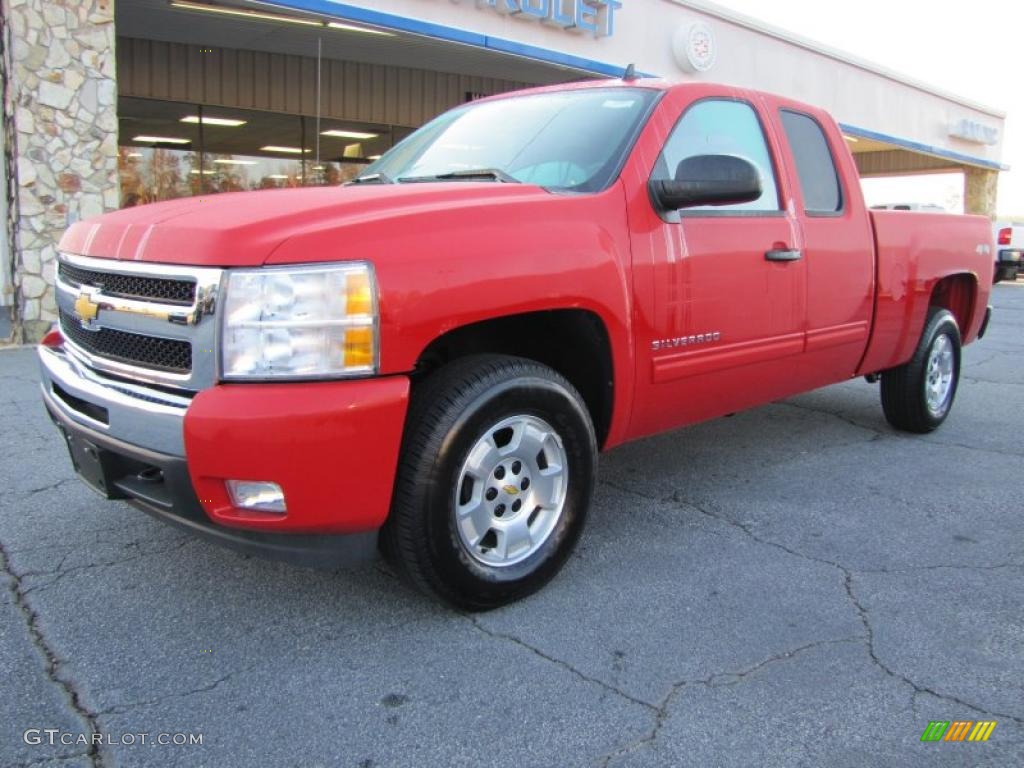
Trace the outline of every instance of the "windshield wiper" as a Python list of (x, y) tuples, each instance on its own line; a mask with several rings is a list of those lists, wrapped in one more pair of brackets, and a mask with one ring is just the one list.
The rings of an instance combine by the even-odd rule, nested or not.
[(370, 184), (374, 183), (387, 184), (391, 184), (396, 183), (390, 177), (383, 173), (379, 172), (358, 177), (350, 181), (345, 185)]
[(521, 183), (520, 181), (504, 171), (496, 168), (482, 168), (478, 169), (469, 169), (453, 171), (429, 176), (411, 177), (401, 177), (397, 180), (402, 183), (410, 183), (455, 180), (476, 180), (480, 179), (491, 180), (506, 183)]

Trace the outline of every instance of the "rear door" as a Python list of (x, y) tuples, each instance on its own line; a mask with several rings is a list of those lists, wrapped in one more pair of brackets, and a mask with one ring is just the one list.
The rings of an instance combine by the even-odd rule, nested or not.
[(802, 389), (797, 363), (804, 346), (806, 268), (795, 220), (783, 207), (785, 181), (753, 97), (738, 89), (697, 99), (687, 98), (693, 91), (673, 90), (660, 108), (668, 131), (657, 147), (658, 153), (650, 179), (672, 178), (681, 159), (697, 155), (728, 154), (748, 159), (760, 171), (763, 193), (758, 200), (743, 204), (657, 213), (649, 200), (638, 201), (630, 213), (640, 316), (637, 323), (638, 386), (632, 431), (637, 435), (709, 418), (775, 399)]
[(874, 238), (858, 182), (859, 175), (844, 139), (828, 116), (818, 111), (765, 97), (767, 110), (776, 126), (786, 163), (793, 177), (794, 202), (802, 241), (807, 284), (807, 330), (806, 353), (801, 361), (800, 375), (808, 388), (840, 381), (854, 375), (866, 348), (873, 311), (875, 271)]

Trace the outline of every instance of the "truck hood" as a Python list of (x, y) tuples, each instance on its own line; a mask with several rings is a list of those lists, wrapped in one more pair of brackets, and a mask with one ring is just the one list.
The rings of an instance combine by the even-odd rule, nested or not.
[(431, 213), (466, 206), (499, 205), (530, 200), (556, 198), (538, 186), (487, 182), (448, 182), (293, 189), (223, 194), (189, 198), (129, 208), (72, 225), (61, 240), (60, 250), (66, 253), (119, 260), (220, 267), (263, 265), (280, 245), (292, 237), (316, 229), (345, 227), (394, 217), (427, 216)]

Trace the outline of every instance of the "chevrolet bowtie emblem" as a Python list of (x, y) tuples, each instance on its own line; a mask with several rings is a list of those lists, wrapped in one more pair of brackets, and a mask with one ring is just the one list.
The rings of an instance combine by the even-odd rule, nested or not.
[(98, 315), (100, 307), (99, 303), (95, 301), (91, 293), (83, 290), (79, 295), (74, 304), (75, 313), (78, 318), (84, 327), (89, 327)]
[(504, 486), (503, 489), (507, 494), (512, 495), (518, 495), (518, 488), (515, 486), (510, 484)]

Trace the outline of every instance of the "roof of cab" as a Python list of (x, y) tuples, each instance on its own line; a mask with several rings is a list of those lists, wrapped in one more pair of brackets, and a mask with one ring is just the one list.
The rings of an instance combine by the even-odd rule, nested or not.
[(565, 91), (570, 90), (580, 90), (598, 88), (644, 88), (654, 90), (667, 90), (682, 85), (692, 85), (690, 84), (675, 84), (660, 78), (640, 78), (631, 80), (615, 79), (608, 79), (590, 80), (541, 86), (496, 94), (479, 99), (472, 103), (496, 100), (516, 96)]

